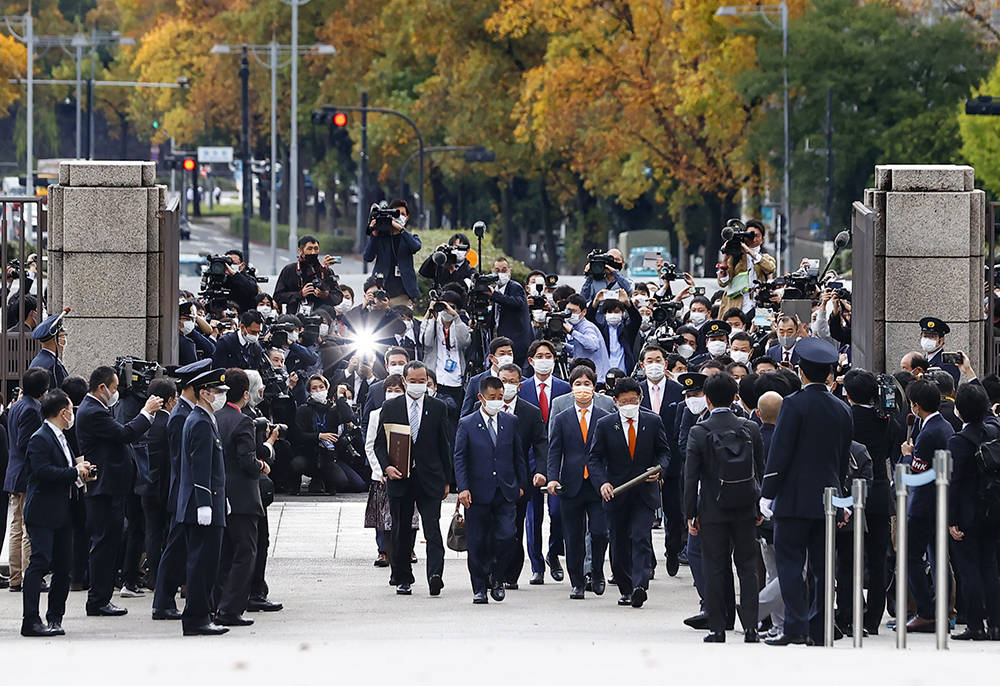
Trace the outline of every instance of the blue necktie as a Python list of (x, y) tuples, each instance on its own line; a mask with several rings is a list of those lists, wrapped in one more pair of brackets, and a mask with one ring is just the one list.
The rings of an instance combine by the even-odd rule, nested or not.
[(419, 428), (419, 412), (418, 403), (415, 399), (411, 404), (409, 415), (409, 419), (411, 438), (414, 443), (416, 442)]
[(488, 429), (492, 443), (495, 448), (497, 441), (497, 435), (496, 431), (494, 427), (494, 419), (490, 418), (488, 421)]

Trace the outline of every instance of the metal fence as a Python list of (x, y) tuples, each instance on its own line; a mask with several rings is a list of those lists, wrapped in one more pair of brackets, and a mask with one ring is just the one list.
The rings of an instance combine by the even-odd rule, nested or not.
[(986, 230), (986, 240), (987, 254), (986, 258), (987, 272), (986, 282), (988, 285), (986, 303), (987, 310), (986, 323), (986, 338), (984, 351), (985, 363), (985, 375), (997, 373), (997, 364), (1000, 357), (1000, 340), (994, 334), (994, 298), (991, 293), (996, 286), (994, 275), (996, 263), (997, 222), (1000, 222), (1000, 202), (991, 202), (989, 206)]
[(180, 198), (174, 197), (168, 200), (165, 209), (159, 213), (159, 237), (161, 258), (159, 272), (160, 297), (159, 308), (160, 316), (158, 360), (162, 365), (174, 365), (178, 363), (178, 333), (177, 323), (179, 319), (179, 274)]

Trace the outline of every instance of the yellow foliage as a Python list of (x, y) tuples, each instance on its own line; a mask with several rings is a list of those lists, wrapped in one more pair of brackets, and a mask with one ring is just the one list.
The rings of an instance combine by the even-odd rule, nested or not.
[(21, 78), (26, 76), (26, 62), (27, 54), (25, 46), (9, 36), (0, 34), (0, 113), (6, 112), (19, 97), (23, 86), (7, 83), (10, 78)]

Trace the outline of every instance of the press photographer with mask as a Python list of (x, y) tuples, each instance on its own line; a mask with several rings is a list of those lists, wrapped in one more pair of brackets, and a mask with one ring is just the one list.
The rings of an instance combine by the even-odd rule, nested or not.
[(457, 408), (463, 404), (464, 392), (462, 375), (466, 367), (465, 353), (471, 342), (471, 331), (458, 315), (462, 305), (460, 296), (453, 291), (448, 290), (440, 293), (440, 299), (430, 304), (421, 325), (421, 341), (425, 350), (424, 363), (436, 374), (439, 394), (449, 395), (455, 402)]
[(335, 306), (342, 300), (343, 294), (331, 281), (332, 265), (336, 262), (332, 255), (319, 256), (320, 248), (317, 238), (307, 234), (298, 240), (298, 260), (285, 266), (278, 277), (274, 294), (274, 300), (285, 307), (285, 311), (292, 314), (297, 314), (301, 305), (305, 304), (314, 308), (327, 306), (333, 314)]
[(389, 305), (407, 304), (410, 299), (417, 300), (420, 296), (412, 257), (422, 248), (420, 238), (415, 234), (405, 230), (410, 211), (404, 200), (393, 200), (389, 206), (389, 210), (399, 210), (399, 217), (386, 222), (373, 219), (370, 223), (368, 237), (363, 256), (365, 262), (375, 262), (372, 270), (373, 274), (383, 274), (385, 281), (385, 290), (389, 299)]
[(467, 259), (471, 244), (467, 236), (462, 233), (455, 233), (446, 244), (439, 245), (432, 254), (425, 259), (419, 270), (420, 275), (432, 281), (440, 287), (453, 282), (464, 282), (472, 277), (474, 270)]
[(623, 289), (631, 296), (634, 285), (620, 273), (625, 264), (622, 252), (616, 249), (611, 249), (605, 254), (611, 259), (604, 262), (605, 268), (603, 273), (594, 273), (599, 262), (595, 260), (589, 261), (585, 273), (585, 281), (579, 293), (587, 302), (591, 302), (598, 291)]

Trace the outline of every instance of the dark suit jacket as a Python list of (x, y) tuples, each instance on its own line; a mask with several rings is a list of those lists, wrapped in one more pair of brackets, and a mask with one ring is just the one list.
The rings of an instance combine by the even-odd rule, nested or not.
[[(522, 454), (525, 459), (525, 468), (530, 481), (534, 474), (546, 475), (546, 464), (549, 439), (539, 409), (523, 400), (515, 397), (512, 414), (518, 418), (517, 431), (522, 447)], [(472, 409), (475, 413), (480, 410), (481, 404), (477, 401)]]
[(833, 396), (823, 385), (812, 384), (785, 398), (777, 420), (766, 465), (762, 487), (762, 497), (775, 500), (772, 509), (776, 518), (786, 517), (820, 519), (824, 517), (823, 492), (826, 487), (833, 487), (839, 490), (846, 476), (850, 457), (850, 448), (853, 432), (853, 423), (850, 410), (844, 403)]
[(471, 377), (466, 383), (466, 391), (460, 411), (460, 417), (464, 417), (471, 413), (478, 402), (479, 385), (482, 379), (493, 375), (492, 366), (487, 369)]
[(384, 379), (369, 384), (367, 396), (363, 408), (361, 419), (361, 423), (363, 431), (366, 436), (367, 432), (368, 420), (371, 413), (374, 409), (381, 408), (385, 401)]
[[(641, 322), (641, 315), (636, 307), (630, 302), (621, 324), (617, 329), (618, 341), (623, 350), (626, 374), (631, 374), (637, 363), (635, 345)], [(608, 324), (603, 313), (594, 308), (588, 308), (586, 317), (596, 324), (603, 338), (610, 357), (610, 334), (611, 328)]]
[(758, 427), (754, 422), (737, 417), (730, 411), (712, 413), (707, 419), (691, 427), (686, 448), (685, 481), (684, 495), (685, 501), (685, 512), (688, 519), (698, 518), (700, 522), (713, 523), (736, 521), (743, 519), (756, 519), (758, 514), (756, 501), (748, 507), (727, 509), (720, 507), (716, 499), (719, 491), (719, 466), (710, 454), (709, 443), (712, 435), (716, 433), (745, 430), (751, 439), (754, 475), (759, 485), (763, 473), (765, 461), (763, 441)]
[[(274, 453), (265, 444), (267, 437), (267, 427), (261, 426), (255, 428), (256, 459), (266, 463), (273, 470), (275, 462)], [(261, 472), (258, 477), (258, 483), (262, 506), (266, 509), (274, 500), (274, 485), (269, 476)], [(253, 420), (263, 415), (256, 408), (246, 405), (243, 409), (243, 414)]]
[[(687, 409), (683, 404), (684, 399), (681, 384), (665, 377), (662, 381), (663, 387), (663, 394), (659, 414), (664, 426), (668, 433), (668, 442), (671, 454), (670, 467), (664, 475), (666, 477), (678, 477), (682, 474), (685, 450), (679, 449), (674, 437), (675, 417), (678, 408)], [(642, 394), (641, 407), (646, 410), (652, 410), (649, 381), (642, 381)]]
[(212, 418), (204, 408), (196, 405), (185, 421), (182, 437), (182, 447), (176, 519), (180, 523), (197, 525), (197, 509), (201, 507), (212, 507), (211, 526), (226, 526), (226, 469), (221, 439)]
[(88, 394), (79, 406), (75, 427), (79, 448), (88, 462), (99, 467), (96, 480), (88, 483), (87, 496), (112, 495), (127, 495), (132, 491), (135, 475), (135, 466), (132, 459), (132, 451), (129, 445), (142, 437), (150, 427), (151, 423), (144, 415), (139, 414), (127, 424), (122, 424), (115, 419), (111, 411), (100, 401)]
[(55, 434), (49, 426), (44, 424), (29, 439), (27, 447), (27, 455), (30, 466), (30, 475), (27, 487), (24, 514), (24, 520), (27, 525), (54, 529), (67, 526), (71, 523), (70, 510), (71, 499), (76, 496), (76, 482), (78, 475), (76, 468), (68, 466), (67, 458)]
[(948, 526), (957, 526), (964, 534), (979, 529), (984, 523), (977, 516), (978, 489), (981, 478), (976, 456), (979, 446), (984, 442), (1000, 438), (1000, 421), (990, 416), (984, 421), (966, 426), (961, 432), (953, 434), (948, 440), (947, 449), (951, 452), (953, 463), (948, 499), (949, 511)]
[(525, 360), (527, 349), (532, 340), (532, 329), (527, 297), (523, 286), (515, 281), (510, 280), (504, 290), (504, 294), (496, 289), (492, 296), (494, 307), (499, 309), (499, 321), (496, 327), (496, 336), (504, 336), (510, 338), (513, 343), (513, 347), (515, 362), (521, 363)]
[(50, 375), (50, 380), (49, 389), (59, 388), (68, 376), (68, 372), (63, 364), (61, 359), (59, 359), (50, 351), (42, 348), (27, 366), (32, 367), (39, 367), (47, 370)]
[[(640, 410), (636, 433), (637, 437), (634, 458), (630, 458), (626, 433), (628, 423), (623, 423), (618, 412), (602, 417), (591, 429), (595, 434), (588, 460), (588, 466), (592, 482), (599, 487), (607, 482), (616, 487), (658, 465), (665, 471), (669, 468), (670, 453), (665, 431), (659, 417), (651, 412)], [(660, 506), (659, 489), (657, 483), (649, 482), (635, 487), (626, 496), (613, 499), (607, 503), (607, 508), (612, 510), (621, 506), (621, 501), (631, 497), (638, 497), (645, 505), (654, 510)]]
[(865, 505), (865, 515), (889, 516), (895, 512), (894, 500), (890, 485), (890, 472), (892, 465), (889, 458), (895, 453), (905, 437), (897, 424), (890, 419), (883, 420), (878, 418), (874, 409), (855, 405), (851, 407), (854, 430), (853, 440), (864, 445), (867, 449), (872, 461), (873, 478)]
[[(781, 362), (783, 358), (783, 350), (779, 344), (769, 347), (767, 351), (767, 356), (777, 362)], [(790, 362), (793, 366), (798, 364), (799, 358), (797, 350), (793, 347), (790, 359)]]
[(311, 399), (296, 409), (295, 424), (291, 429), (291, 440), (295, 448), (296, 454), (312, 459), (317, 457), (321, 447), (319, 440), (319, 433), (337, 433), (341, 424), (353, 421), (354, 417), (346, 400), (340, 398), (337, 403), (321, 405)]
[(8, 437), (8, 464), (4, 484), (4, 491), (10, 493), (25, 493), (28, 481), (27, 444), (30, 438), (42, 425), (40, 405), (38, 400), (26, 395), (9, 407), (7, 415)]
[(223, 446), (226, 480), (225, 490), (231, 513), (236, 514), (263, 516), (264, 512), (260, 494), (259, 479), (262, 467), (257, 455), (256, 438), (252, 420), (241, 412), (236, 406), (228, 404), (216, 412), (215, 416)]
[(398, 265), (403, 287), (407, 295), (416, 301), (420, 297), (413, 260), (413, 255), (421, 249), (421, 239), (415, 234), (405, 230), (396, 236), (369, 235), (362, 258), (366, 262), (376, 262), (371, 273), (381, 273), (387, 277), (387, 283)]
[(163, 506), (167, 505), (169, 495), (171, 466), (170, 461), (170, 448), (167, 430), (167, 426), (170, 413), (164, 410), (159, 410), (154, 416), (154, 420), (146, 436), (146, 442), (148, 457), (148, 474), (150, 482), (146, 494), (156, 497)]
[(516, 502), (520, 496), (519, 490), (528, 488), (527, 470), (520, 438), (517, 431), (518, 418), (513, 415), (500, 411), (496, 416), (497, 443), (494, 447), (481, 412), (460, 419), (457, 432), (455, 447), (455, 475), (459, 491), (470, 490), (473, 504), (488, 504), (493, 500), (498, 489), (507, 502)]
[(953, 400), (942, 399), (939, 408), (939, 412), (952, 427), (955, 432), (961, 431), (963, 423), (961, 419), (959, 419), (955, 411), (955, 404)]
[[(922, 461), (927, 469), (933, 468), (933, 460), (935, 451), (948, 449), (949, 440), (954, 434), (953, 427), (939, 414), (924, 422), (914, 442), (914, 448), (912, 456), (904, 456), (903, 461), (912, 467), (916, 461)], [(908, 504), (908, 515), (912, 517), (934, 518), (935, 514), (936, 494), (936, 485), (933, 482), (910, 489)]]
[[(609, 414), (594, 405), (592, 409), (592, 416), (588, 418), (589, 426), (586, 444), (584, 443), (575, 406), (560, 413), (552, 419), (550, 431), (547, 474), (550, 481), (558, 481), (563, 487), (562, 495), (572, 498), (578, 495), (584, 481), (583, 474), (588, 462), (591, 448), (593, 444), (597, 422)], [(595, 490), (599, 490), (601, 483), (594, 483)]]
[[(518, 393), (518, 397), (539, 408), (539, 402), (534, 377), (529, 375), (522, 383)], [(565, 381), (551, 374), (547, 383), (552, 384), (545, 389), (547, 394), (550, 408), (552, 399), (570, 392), (571, 390), (569, 384)], [(548, 419), (552, 418), (551, 412)]]
[(170, 413), (167, 423), (167, 435), (169, 451), (169, 486), (167, 506), (168, 512), (173, 513), (177, 512), (177, 507), (180, 473), (180, 464), (183, 440), (182, 436), (185, 422), (192, 409), (185, 399), (179, 397), (176, 405)]
[(232, 368), (259, 370), (264, 362), (264, 353), (259, 343), (250, 344), (245, 348), (240, 344), (239, 333), (234, 331), (221, 336), (216, 343), (216, 348), (212, 358), (212, 367), (225, 369)]
[[(402, 497), (407, 491), (412, 480), (427, 497), (443, 498), (452, 476), (452, 441), (448, 431), (447, 408), (442, 401), (428, 396), (423, 399), (423, 410), (416, 442), (410, 444), (411, 471), (409, 479), (387, 479), (387, 492), (390, 497)], [(396, 424), (409, 425), (409, 395), (405, 395), (383, 402), (374, 447), (376, 455), (384, 472), (389, 463), (385, 430), (385, 424)]]
[(182, 366), (196, 362), (200, 357), (205, 358), (211, 358), (214, 354), (216, 345), (213, 342), (196, 329), (186, 336), (182, 335), (178, 335), (179, 359), (179, 364)]

